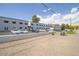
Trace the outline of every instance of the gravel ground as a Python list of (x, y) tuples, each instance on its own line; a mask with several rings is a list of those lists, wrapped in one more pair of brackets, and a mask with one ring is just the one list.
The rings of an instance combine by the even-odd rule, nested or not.
[(12, 56), (16, 55), (14, 56), (79, 56), (79, 34), (70, 35), (64, 36), (60, 36), (57, 32), (57, 34), (53, 36), (49, 34), (50, 35), (46, 35), (33, 38), (26, 39), (17, 41), (10, 42), (6, 43), (0, 44), (0, 55), (7, 55), (5, 56), (9, 55), (8, 56), (12, 55)]

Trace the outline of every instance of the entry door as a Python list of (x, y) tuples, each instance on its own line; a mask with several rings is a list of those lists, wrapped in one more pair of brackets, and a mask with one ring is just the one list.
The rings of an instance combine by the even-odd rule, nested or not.
[(8, 31), (8, 27), (4, 27), (4, 31)]

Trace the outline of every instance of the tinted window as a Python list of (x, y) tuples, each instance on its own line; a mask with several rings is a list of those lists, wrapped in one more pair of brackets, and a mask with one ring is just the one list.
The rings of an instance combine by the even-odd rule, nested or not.
[(6, 21), (5, 19), (4, 23), (8, 23), (10, 21)]
[(16, 24), (16, 22), (11, 22), (14, 24)]
[(27, 27), (24, 28), (27, 29)]
[(32, 23), (31, 25), (33, 25)]
[(22, 27), (19, 28), (22, 29)]
[(19, 24), (23, 24), (21, 21)]

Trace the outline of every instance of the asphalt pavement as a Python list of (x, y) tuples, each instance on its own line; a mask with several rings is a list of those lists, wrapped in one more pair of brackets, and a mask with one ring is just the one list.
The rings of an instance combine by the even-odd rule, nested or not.
[(0, 43), (3, 43), (13, 41), (15, 40), (26, 39), (35, 37), (45, 35), (50, 34), (47, 32), (36, 32), (38, 33), (33, 33), (21, 34), (16, 34), (4, 35), (0, 35)]

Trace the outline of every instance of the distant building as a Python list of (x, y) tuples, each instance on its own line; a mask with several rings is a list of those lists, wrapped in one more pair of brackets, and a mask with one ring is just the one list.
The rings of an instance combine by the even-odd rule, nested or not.
[(28, 27), (32, 28), (30, 29), (36, 31), (43, 30), (47, 30), (53, 26), (50, 24), (36, 23), (34, 23), (30, 22), (30, 26), (29, 27), (29, 23), (28, 25), (29, 21), (18, 19), (6, 17), (0, 16), (0, 31), (5, 31), (18, 30), (28, 30), (30, 28)]
[(31, 21), (31, 24), (32, 30), (37, 31), (47, 30), (51, 28), (52, 26), (52, 24), (48, 24), (38, 23), (32, 23)]
[(53, 24), (53, 27), (55, 31), (61, 31), (61, 25), (57, 24)]

